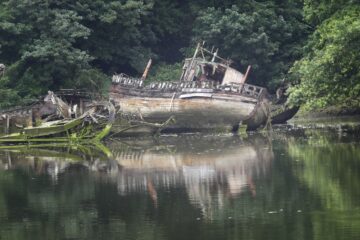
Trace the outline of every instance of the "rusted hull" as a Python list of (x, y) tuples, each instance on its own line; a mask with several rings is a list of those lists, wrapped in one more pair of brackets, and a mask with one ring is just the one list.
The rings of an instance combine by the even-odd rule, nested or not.
[(166, 127), (163, 131), (167, 132), (186, 131), (195, 131), (211, 129), (235, 130), (241, 123), (247, 124), (251, 129), (255, 129), (266, 122), (266, 114), (261, 106), (257, 101), (253, 101), (239, 96), (234, 96), (223, 94), (178, 94), (174, 93), (172, 97), (145, 97), (122, 94), (112, 92), (110, 95), (111, 100), (120, 107), (122, 113), (136, 115), (149, 122), (163, 122), (173, 116), (176, 122)]

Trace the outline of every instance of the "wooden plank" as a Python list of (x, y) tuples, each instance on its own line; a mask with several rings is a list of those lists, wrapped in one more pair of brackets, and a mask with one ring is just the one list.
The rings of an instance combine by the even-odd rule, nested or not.
[(62, 125), (55, 125), (43, 127), (43, 126), (36, 127), (30, 128), (25, 128), (24, 130), (24, 134), (30, 137), (42, 136), (55, 134), (58, 133), (64, 132), (82, 123), (82, 119), (74, 119), (76, 120), (69, 121), (69, 122)]
[(82, 98), (80, 98), (79, 108), (80, 114), (81, 116), (84, 112), (84, 102)]
[(28, 114), (27, 112), (26, 127), (32, 127), (33, 125), (33, 120), (32, 122), (33, 115), (33, 111), (31, 110), (30, 109)]
[(179, 96), (180, 99), (193, 98), (198, 97), (207, 98), (211, 98), (213, 94), (207, 93), (191, 93), (187, 94), (183, 94)]
[(5, 119), (5, 134), (9, 134), (10, 124), (10, 116), (6, 114)]

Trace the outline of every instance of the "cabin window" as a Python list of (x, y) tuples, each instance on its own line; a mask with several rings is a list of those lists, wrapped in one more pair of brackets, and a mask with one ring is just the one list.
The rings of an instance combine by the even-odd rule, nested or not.
[(220, 65), (210, 64), (204, 64), (206, 65), (202, 65), (201, 70), (202, 68), (202, 73), (199, 78), (200, 81), (206, 80), (211, 81), (217, 82), (217, 83), (221, 84), (223, 80), (225, 74), (226, 68)]

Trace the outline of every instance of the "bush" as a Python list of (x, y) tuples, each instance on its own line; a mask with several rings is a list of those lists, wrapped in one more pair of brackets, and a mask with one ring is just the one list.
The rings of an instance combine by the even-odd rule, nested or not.
[(180, 78), (182, 71), (182, 63), (168, 64), (162, 63), (157, 66), (154, 67), (153, 70), (147, 80), (147, 82), (158, 81), (178, 81)]

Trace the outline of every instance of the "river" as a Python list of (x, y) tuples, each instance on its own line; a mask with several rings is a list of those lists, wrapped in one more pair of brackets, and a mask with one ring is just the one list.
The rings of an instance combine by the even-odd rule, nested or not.
[(245, 239), (249, 240), (280, 239), (360, 239), (360, 136), (344, 131), (321, 129), (281, 129), (271, 133), (251, 134), (242, 137), (229, 135), (198, 135), (162, 136), (157, 138), (113, 139), (98, 147), (70, 146), (56, 146), (40, 148), (17, 148), (0, 150), (0, 239), (193, 239)]

